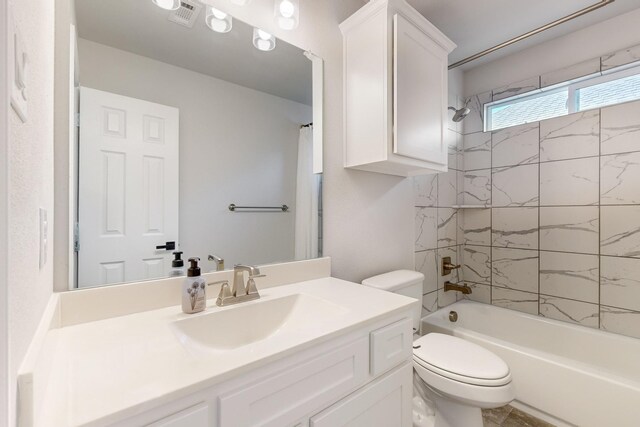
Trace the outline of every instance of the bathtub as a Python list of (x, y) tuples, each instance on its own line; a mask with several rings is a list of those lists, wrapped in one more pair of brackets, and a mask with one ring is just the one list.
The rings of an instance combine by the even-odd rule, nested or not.
[[(422, 333), (439, 332), (461, 337), (487, 348), (505, 360), (510, 367), (516, 392), (516, 400), (513, 405), (559, 426), (602, 427), (640, 427), (640, 340), (479, 303), (468, 301), (460, 301), (422, 318)], [(449, 311), (457, 311), (458, 322), (450, 322)]]

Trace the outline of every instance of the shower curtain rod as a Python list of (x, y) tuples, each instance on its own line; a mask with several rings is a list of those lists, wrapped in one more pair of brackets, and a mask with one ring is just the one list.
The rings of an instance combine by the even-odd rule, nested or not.
[(480, 58), (530, 37), (579, 17), (613, 3), (616, 0), (602, 0), (597, 3), (580, 10), (571, 14), (540, 27), (521, 35), (490, 48), (452, 64), (447, 68), (450, 70)]

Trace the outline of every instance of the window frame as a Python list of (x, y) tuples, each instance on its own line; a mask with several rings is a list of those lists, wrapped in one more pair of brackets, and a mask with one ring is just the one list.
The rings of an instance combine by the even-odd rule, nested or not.
[[(492, 128), (492, 118), (491, 109), (499, 106), (508, 105), (567, 90), (567, 115), (590, 110), (621, 104), (617, 103), (605, 104), (595, 107), (580, 109), (578, 107), (579, 100), (577, 95), (581, 89), (637, 75), (640, 75), (640, 60), (604, 71), (593, 73), (582, 77), (559, 83), (543, 88), (534, 90), (521, 94), (484, 104), (483, 108), (484, 112), (484, 118), (483, 122), (484, 132), (490, 132), (514, 126), (522, 125), (530, 122), (525, 122), (510, 126), (499, 128)], [(623, 102), (624, 103), (638, 101), (640, 97), (636, 99)], [(553, 116), (556, 117), (562, 117), (565, 115)]]

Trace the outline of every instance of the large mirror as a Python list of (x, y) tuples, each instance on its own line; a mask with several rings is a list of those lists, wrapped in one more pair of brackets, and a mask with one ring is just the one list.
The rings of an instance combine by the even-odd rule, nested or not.
[(79, 120), (70, 168), (74, 179), (71, 192), (70, 224), (75, 222), (70, 288), (81, 288), (161, 278), (180, 273), (171, 267), (174, 258), (200, 257), (203, 273), (233, 267), (235, 263), (261, 264), (318, 257), (322, 252), (320, 227), (322, 183), (320, 132), (314, 132), (314, 105), (314, 82), (321, 82), (321, 76), (313, 75), (315, 56), (195, 0), (182, 0), (179, 10), (164, 10), (162, 0), (81, 0), (75, 2), (75, 96)]

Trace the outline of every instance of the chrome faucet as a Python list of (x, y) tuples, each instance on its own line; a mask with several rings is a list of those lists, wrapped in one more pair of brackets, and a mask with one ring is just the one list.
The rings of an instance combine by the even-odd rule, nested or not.
[[(254, 278), (265, 277), (260, 271), (258, 267), (247, 265), (236, 265), (234, 268), (234, 277), (232, 287), (230, 291), (228, 281), (216, 282), (211, 285), (222, 283), (219, 295), (216, 302), (217, 306), (224, 306), (231, 305), (260, 298)], [(244, 272), (248, 272), (248, 280), (245, 286), (244, 279)]]
[(214, 255), (208, 255), (208, 260), (210, 261), (214, 261), (216, 265), (216, 271), (220, 271), (224, 270), (224, 259), (218, 256)]

